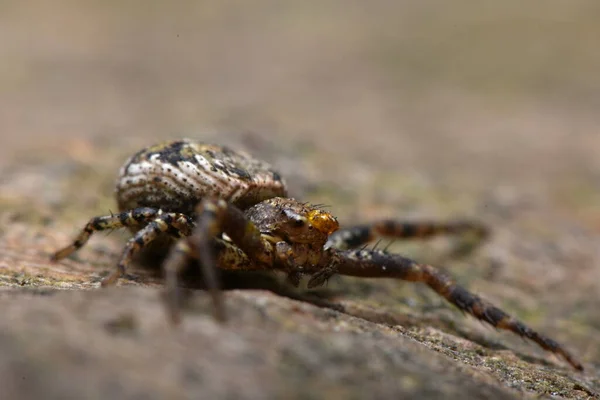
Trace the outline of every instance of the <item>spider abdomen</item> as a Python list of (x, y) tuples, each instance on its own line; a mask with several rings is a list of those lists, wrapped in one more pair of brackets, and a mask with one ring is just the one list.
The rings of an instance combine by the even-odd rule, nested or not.
[(116, 187), (116, 196), (120, 211), (141, 207), (150, 207), (192, 215), (195, 207), (201, 199), (207, 196), (218, 196), (243, 209), (269, 198), (286, 196), (286, 185), (278, 173), (268, 164), (243, 153), (222, 146), (210, 145), (187, 139), (164, 143), (143, 149), (130, 158), (121, 168)]

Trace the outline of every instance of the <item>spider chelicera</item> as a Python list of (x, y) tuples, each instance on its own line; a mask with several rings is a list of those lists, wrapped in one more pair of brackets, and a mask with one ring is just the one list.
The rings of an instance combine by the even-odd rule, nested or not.
[(127, 227), (135, 233), (127, 243), (115, 271), (102, 281), (102, 286), (115, 284), (124, 274), (133, 256), (153, 241), (171, 238), (175, 240), (164, 265), (169, 313), (174, 321), (179, 320), (178, 291), (178, 276), (189, 259), (199, 259), (207, 286), (213, 299), (216, 317), (223, 321), (225, 313), (215, 269), (251, 271), (272, 270), (285, 272), (290, 283), (297, 286), (302, 275), (309, 275), (308, 288), (320, 286), (335, 274), (371, 278), (391, 278), (424, 283), (459, 309), (497, 328), (511, 331), (536, 343), (546, 350), (561, 356), (576, 369), (582, 370), (583, 366), (562, 345), (532, 329), (456, 283), (448, 274), (433, 266), (420, 263), (400, 255), (378, 250), (367, 250), (362, 246), (379, 236), (395, 238), (425, 238), (441, 234), (461, 234), (473, 232), (483, 239), (487, 236), (487, 229), (479, 223), (466, 221), (438, 222), (408, 222), (386, 220), (339, 230), (337, 219), (320, 207), (286, 197), (286, 185), (280, 176), (271, 166), (244, 153), (187, 139), (167, 142), (143, 149), (131, 157), (120, 170), (116, 191), (119, 213), (92, 218), (71, 245), (59, 250), (52, 257), (53, 261), (63, 259), (84, 245), (94, 231)]

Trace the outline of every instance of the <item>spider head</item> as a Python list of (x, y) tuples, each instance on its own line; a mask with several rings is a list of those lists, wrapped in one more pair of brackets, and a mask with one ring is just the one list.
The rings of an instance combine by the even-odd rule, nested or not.
[(300, 243), (323, 246), (329, 235), (340, 227), (336, 218), (328, 212), (306, 203), (302, 203), (290, 198), (272, 198), (258, 204), (247, 211), (247, 215), (262, 232), (289, 243)]

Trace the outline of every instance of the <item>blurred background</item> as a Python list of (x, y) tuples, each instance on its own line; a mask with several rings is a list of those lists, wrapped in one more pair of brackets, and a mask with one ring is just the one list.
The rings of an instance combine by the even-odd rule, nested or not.
[[(238, 1), (33, 1), (2, 1), (0, 7), (0, 205), (4, 210), (0, 227), (3, 283), (9, 286), (23, 274), (62, 277), (75, 272), (47, 265), (46, 254), (70, 239), (86, 218), (115, 208), (112, 192), (117, 169), (129, 154), (144, 146), (170, 138), (189, 137), (241, 147), (275, 164), (290, 183), (292, 194), (319, 203), (328, 203), (344, 225), (385, 217), (478, 218), (491, 225), (495, 235), (489, 244), (473, 258), (452, 263), (452, 272), (469, 287), (564, 343), (597, 371), (600, 343), (600, 254), (597, 249), (600, 230), (600, 3), (594, 0), (496, 1), (398, 1), (308, 0), (292, 2), (270, 0)], [(331, 284), (351, 288), (348, 298), (393, 312), (433, 313), (432, 320), (449, 310), (436, 296), (396, 282), (369, 285), (348, 278)], [(72, 265), (73, 269), (99, 255), (74, 282), (87, 282), (90, 275), (111, 267), (122, 244), (118, 236), (99, 235)], [(548, 356), (508, 334), (497, 335), (451, 312), (445, 331), (466, 329), (495, 337), (511, 349)], [(445, 245), (435, 242), (424, 245), (409, 243), (393, 248), (427, 261), (440, 261), (434, 253)], [(589, 384), (599, 390), (598, 377)]]
[(600, 51), (598, 47), (600, 6), (594, 1), (497, 2), (389, 1), (339, 1), (268, 1), (184, 1), (174, 4), (159, 2), (53, 1), (3, 2), (1, 6), (1, 132), (11, 145), (3, 147), (3, 160), (16, 149), (31, 151), (32, 144), (60, 152), (67, 140), (85, 137), (113, 140), (142, 137), (144, 142), (169, 135), (196, 134), (212, 129), (269, 132), (269, 138), (301, 137), (313, 146), (329, 151), (361, 153), (358, 161), (375, 160), (403, 171), (424, 171), (435, 162), (435, 167), (472, 175), (482, 168), (490, 168), (507, 180), (539, 174), (567, 172), (568, 164), (559, 160), (574, 155), (592, 171), (600, 168), (594, 154), (598, 149), (596, 130), (600, 91)]

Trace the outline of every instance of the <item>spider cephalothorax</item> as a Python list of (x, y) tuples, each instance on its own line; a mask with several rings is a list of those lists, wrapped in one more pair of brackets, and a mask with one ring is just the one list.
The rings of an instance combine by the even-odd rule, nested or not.
[(581, 363), (555, 341), (535, 331), (498, 308), (466, 290), (440, 269), (385, 251), (364, 249), (364, 245), (378, 236), (397, 238), (424, 238), (442, 234), (461, 234), (472, 231), (483, 240), (487, 235), (487, 229), (479, 223), (466, 221), (416, 223), (386, 220), (339, 230), (336, 218), (319, 207), (287, 198), (285, 184), (279, 175), (268, 164), (227, 148), (186, 140), (180, 140), (143, 149), (128, 160), (121, 170), (117, 185), (117, 200), (120, 210), (119, 214), (92, 218), (73, 243), (53, 255), (54, 260), (62, 259), (84, 245), (94, 231), (128, 226), (135, 233), (125, 247), (116, 271), (102, 281), (103, 286), (115, 283), (124, 273), (134, 254), (157, 239), (169, 238), (175, 241), (164, 265), (170, 316), (177, 322), (179, 315), (177, 296), (179, 274), (190, 258), (199, 259), (207, 286), (213, 298), (217, 318), (224, 319), (224, 308), (214, 267), (227, 270), (275, 270), (287, 274), (289, 283), (298, 285), (301, 275), (309, 276), (308, 287), (318, 286), (335, 274), (372, 278), (384, 277), (424, 283), (459, 309), (498, 328), (509, 330), (566, 359), (576, 369), (583, 369)]
[(322, 264), (324, 246), (330, 234), (339, 228), (337, 220), (329, 213), (304, 203), (300, 203), (293, 199), (285, 198), (273, 198), (262, 202), (250, 208), (245, 213), (249, 221), (255, 225), (266, 240), (273, 244), (275, 257), (271, 262), (283, 269), (291, 269), (290, 272), (301, 270), (306, 266), (313, 266), (317, 268)]
[(248, 209), (246, 213), (248, 218), (262, 233), (271, 235), (279, 240), (296, 243), (311, 244), (315, 246), (324, 247), (329, 235), (338, 229), (339, 225), (336, 218), (329, 213), (307, 203), (301, 203), (293, 199), (277, 197), (272, 199), (266, 200)]

